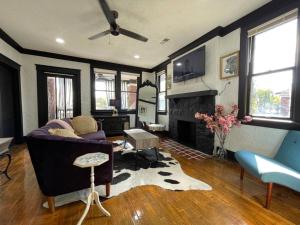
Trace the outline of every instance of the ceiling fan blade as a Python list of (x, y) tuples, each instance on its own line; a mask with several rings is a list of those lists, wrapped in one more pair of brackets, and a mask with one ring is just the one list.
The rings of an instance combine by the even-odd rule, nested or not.
[(147, 42), (148, 40), (149, 39), (143, 36), (128, 30), (121, 28), (119, 28), (119, 33), (124, 35), (135, 39), (140, 41)]
[(95, 40), (96, 39), (104, 36), (110, 34), (110, 30), (106, 30), (106, 31), (96, 34), (88, 38), (90, 40)]
[(116, 25), (116, 21), (114, 16), (107, 3), (106, 0), (99, 0), (99, 3), (105, 15), (107, 20), (111, 26), (115, 27)]

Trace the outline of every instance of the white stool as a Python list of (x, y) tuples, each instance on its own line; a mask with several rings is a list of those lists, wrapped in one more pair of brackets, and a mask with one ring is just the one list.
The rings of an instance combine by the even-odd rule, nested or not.
[(73, 165), (83, 168), (91, 167), (91, 174), (90, 178), (91, 182), (91, 191), (88, 197), (86, 207), (83, 214), (77, 224), (77, 225), (81, 225), (87, 214), (91, 205), (95, 202), (101, 212), (103, 212), (106, 216), (110, 216), (110, 214), (107, 210), (103, 208), (99, 199), (99, 195), (95, 188), (94, 179), (95, 181), (94, 174), (94, 167), (102, 164), (108, 161), (109, 160), (109, 156), (108, 154), (97, 152), (99, 153), (89, 153), (79, 157), (74, 161)]

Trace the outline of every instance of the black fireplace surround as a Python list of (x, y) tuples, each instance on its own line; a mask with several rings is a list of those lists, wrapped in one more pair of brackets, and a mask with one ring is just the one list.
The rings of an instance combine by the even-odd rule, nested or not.
[(168, 96), (169, 102), (169, 132), (171, 137), (179, 142), (183, 144), (194, 148), (204, 153), (212, 155), (214, 147), (214, 135), (206, 128), (206, 124), (203, 122), (195, 119), (194, 116), (196, 112), (200, 112), (209, 114), (213, 114), (215, 109), (215, 97), (217, 94), (217, 90), (207, 90), (209, 91), (192, 92), (190, 93), (171, 95)]

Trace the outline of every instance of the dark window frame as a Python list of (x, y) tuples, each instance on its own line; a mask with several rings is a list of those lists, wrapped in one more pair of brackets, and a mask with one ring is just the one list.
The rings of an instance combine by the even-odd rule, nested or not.
[[(73, 92), (74, 96), (73, 98), (74, 100), (74, 104), (73, 109), (74, 107), (73, 115), (74, 117), (80, 115), (81, 115), (81, 70), (69, 68), (57, 67), (36, 64), (37, 77), (37, 81), (38, 113), (38, 119), (39, 127), (44, 126), (46, 121), (48, 121), (48, 101), (44, 100), (47, 99), (47, 89), (44, 87), (47, 87), (47, 73), (54, 73), (54, 74), (50, 76), (55, 77), (55, 76), (60, 77), (64, 77), (69, 78), (71, 77), (67, 75), (69, 74), (73, 76), (72, 77), (74, 80), (73, 86), (73, 90), (77, 91)], [(60, 75), (55, 75), (55, 74), (59, 74)], [(47, 114), (47, 119), (46, 117)]]
[[(108, 111), (112, 111), (112, 109), (99, 109), (97, 110), (96, 107), (95, 101), (96, 101), (95, 95), (97, 91), (102, 91), (111, 92), (115, 94), (115, 99), (116, 97), (116, 88), (117, 84), (116, 86), (117, 74), (117, 70), (116, 73), (114, 76), (114, 91), (100, 90), (96, 90), (95, 85), (96, 80), (94, 77), (94, 82), (93, 84), (94, 90), (93, 94), (94, 92), (94, 98), (95, 110), (97, 111), (101, 112), (104, 111), (102, 112)], [(94, 76), (95, 78), (95, 73)]]
[[(96, 110), (95, 97), (95, 76), (94, 69), (100, 69), (116, 71), (115, 82), (115, 96), (116, 100), (119, 100), (120, 104), (115, 108), (118, 110), (119, 114), (136, 114), (137, 116), (138, 102), (135, 110), (127, 110), (121, 109), (121, 73), (132, 73), (139, 74), (139, 76), (137, 80), (137, 87), (141, 84), (142, 76), (142, 71), (138, 69), (133, 69), (125, 67), (115, 67), (117, 68), (111, 67), (107, 67), (100, 65), (92, 65), (91, 63), (90, 68), (90, 81), (91, 89), (90, 87), (91, 93), (91, 114), (94, 115), (110, 115), (112, 114), (112, 110), (108, 109), (109, 110)], [(138, 93), (136, 96), (136, 102), (138, 98)]]
[[(247, 39), (249, 40), (252, 39), (249, 43), (250, 46), (247, 48), (251, 48), (251, 57), (247, 56), (250, 58), (248, 64), (249, 70), (247, 78), (247, 85), (248, 83), (247, 90), (247, 103), (246, 114), (250, 116), (250, 108), (251, 88), (252, 78), (255, 77), (262, 76), (270, 74), (275, 73), (292, 70), (293, 74), (292, 76), (293, 82), (296, 78), (296, 58), (295, 61), (295, 65), (291, 67), (287, 67), (279, 69), (271, 70), (258, 73), (254, 73), (253, 70), (255, 57), (254, 59), (255, 51), (255, 42), (256, 35), (255, 35)], [(290, 116), (288, 117), (272, 117), (256, 116), (252, 116), (255, 118), (265, 120), (273, 120), (292, 121), (293, 119), (294, 107), (295, 89), (292, 83), (291, 99), (290, 112)]]
[[(252, 65), (249, 64), (248, 51), (249, 53), (249, 47), (254, 45), (250, 45), (248, 35), (248, 30), (249, 30), (271, 20), (283, 14), (293, 10), (297, 8), (291, 4), (291, 7), (287, 7), (271, 13), (260, 17), (248, 24), (241, 27), (240, 44), (240, 66), (239, 89), (239, 103), (238, 101), (239, 109), (239, 118), (243, 118), (244, 116), (249, 114), (250, 95), (251, 77), (252, 79), (251, 73)], [(299, 61), (300, 57), (300, 37), (299, 33), (300, 29), (300, 11), (299, 13), (300, 8), (298, 7), (297, 26), (298, 32), (297, 40), (296, 63), (295, 67), (291, 67), (294, 69), (293, 78), (292, 92), (291, 111), (291, 118), (286, 119), (280, 118), (263, 118), (255, 117), (252, 122), (246, 124), (250, 125), (259, 126), (282, 129), (295, 130), (300, 130), (300, 97), (296, 97), (300, 95), (300, 65)]]
[[(156, 81), (158, 89), (158, 92), (157, 97), (158, 95), (157, 104), (157, 113), (160, 115), (166, 115), (167, 113), (167, 69), (165, 68), (166, 69), (160, 70), (160, 71), (156, 73)], [(163, 110), (159, 110), (159, 94), (161, 93), (165, 93), (165, 109)], [(160, 88), (160, 75), (161, 77), (164, 73), (165, 77), (165, 91), (161, 91)]]

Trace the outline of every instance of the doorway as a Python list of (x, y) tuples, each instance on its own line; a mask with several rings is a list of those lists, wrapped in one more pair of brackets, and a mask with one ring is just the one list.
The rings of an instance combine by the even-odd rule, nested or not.
[(14, 143), (21, 143), (23, 138), (22, 113), (21, 102), (20, 79), (20, 65), (1, 54), (0, 55), (0, 137), (14, 137)]
[(39, 65), (37, 65), (37, 79), (38, 101), (38, 107), (39, 127), (43, 126), (49, 121), (54, 119), (58, 119), (71, 118), (77, 116), (81, 114), (80, 93), (80, 70)]

